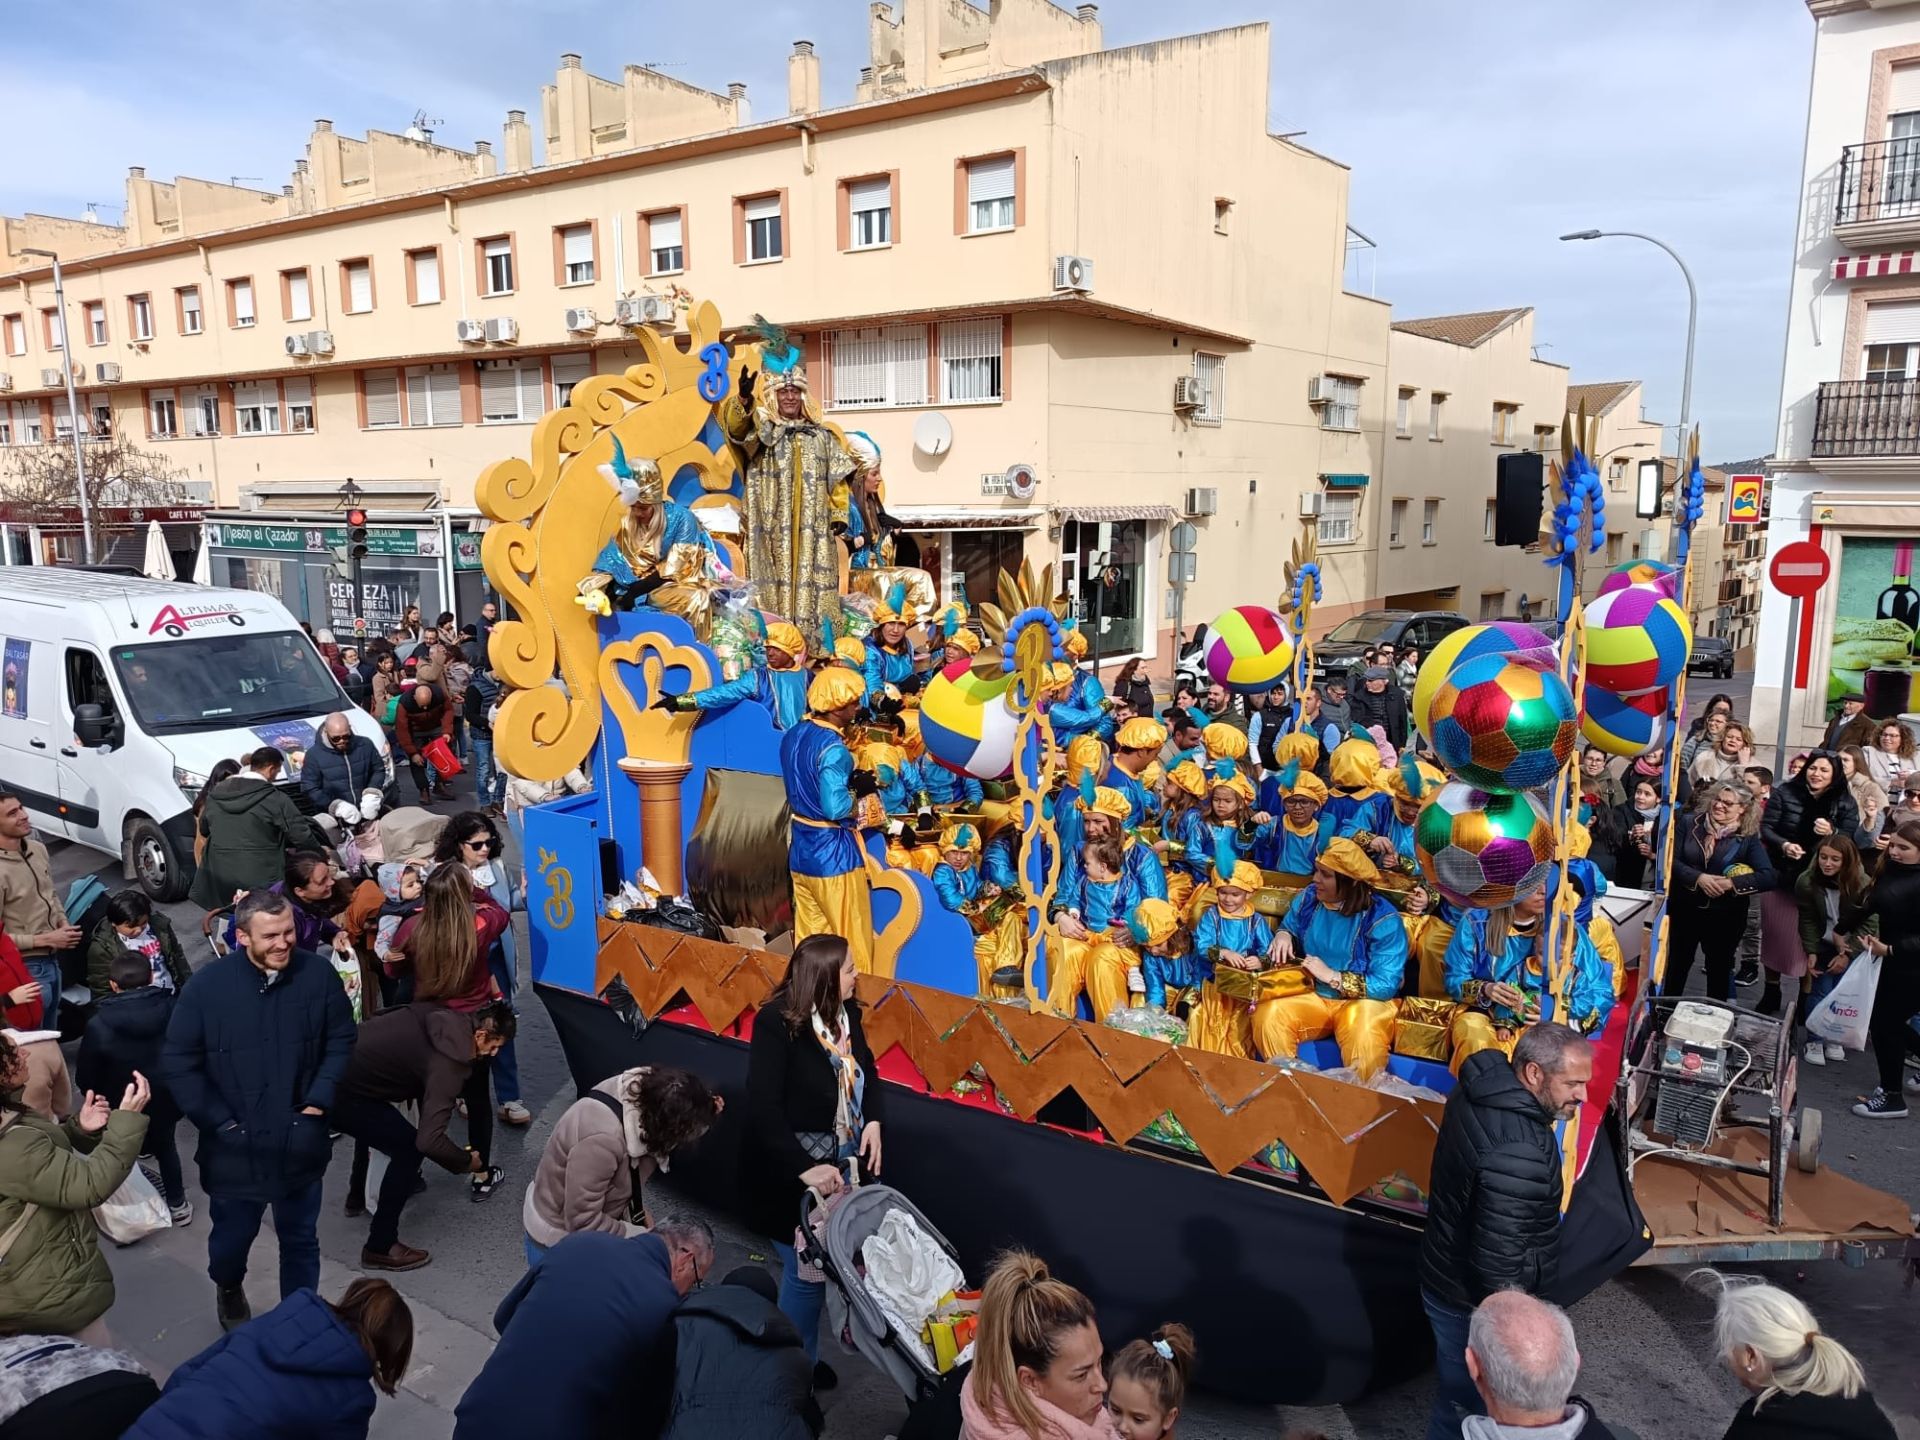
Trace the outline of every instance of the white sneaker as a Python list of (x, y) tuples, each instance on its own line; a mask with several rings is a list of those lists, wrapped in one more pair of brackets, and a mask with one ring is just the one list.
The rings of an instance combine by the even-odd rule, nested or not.
[(181, 1227), (190, 1224), (194, 1217), (195, 1212), (191, 1201), (183, 1201), (179, 1206), (169, 1206), (171, 1224), (176, 1227)]
[(1810, 1041), (1804, 1047), (1803, 1058), (1805, 1064), (1823, 1067), (1826, 1062), (1825, 1052), (1821, 1043), (1816, 1041)]
[(1829, 1062), (1840, 1063), (1846, 1059), (1846, 1048), (1837, 1042), (1826, 1042), (1825, 1047), (1826, 1058)]

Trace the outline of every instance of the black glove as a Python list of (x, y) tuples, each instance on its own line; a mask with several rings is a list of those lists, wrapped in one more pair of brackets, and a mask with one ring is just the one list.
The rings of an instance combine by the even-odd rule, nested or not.
[(842, 537), (846, 534), (849, 527), (846, 522), (836, 520), (830, 523), (830, 534), (836, 537)]
[(756, 372), (751, 369), (743, 369), (740, 375), (738, 389), (739, 398), (743, 406), (750, 408), (753, 404), (753, 399), (756, 377)]
[(879, 788), (877, 778), (871, 771), (855, 770), (848, 783), (849, 792), (854, 798), (859, 799), (877, 794)]
[(671, 712), (678, 712), (681, 707), (680, 702), (683, 697), (679, 694), (669, 692), (662, 694), (655, 700), (650, 708), (665, 710)]
[(919, 676), (911, 676), (894, 683), (903, 697), (916, 695), (920, 693), (923, 683)]

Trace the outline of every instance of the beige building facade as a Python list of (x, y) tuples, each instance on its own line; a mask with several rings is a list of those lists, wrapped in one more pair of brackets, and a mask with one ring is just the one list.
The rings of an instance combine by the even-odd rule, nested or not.
[(1557, 452), (1567, 386), (1566, 367), (1533, 358), (1534, 311), (1523, 308), (1394, 321), (1389, 341), (1387, 436), (1379, 555), (1384, 604), (1402, 608), (1456, 610), (1476, 620), (1518, 616), (1524, 605), (1535, 618), (1550, 618), (1555, 610), (1555, 580), (1536, 548), (1495, 546), (1496, 479), (1500, 457), (1530, 451), (1542, 454), (1543, 481)]
[[(635, 66), (602, 80), (569, 54), (541, 95), (542, 163), (525, 112), (510, 112), (499, 142), (456, 151), (417, 133), (349, 138), (320, 120), (280, 194), (130, 172), (125, 228), (24, 216), (0, 231), (0, 448), (65, 439), (64, 362), (82, 383), (82, 431), (126, 435), (211, 495), (219, 510), (212, 580), (272, 587), (310, 617), (324, 614), (325, 520), (349, 477), (400, 530), (439, 514), (439, 587), (420, 602), (451, 604), (475, 476), (491, 460), (527, 451), (531, 424), (585, 375), (637, 361), (633, 333), (683, 292), (715, 301), (732, 325), (762, 313), (805, 335), (814, 390), (830, 418), (882, 445), (890, 508), (916, 531), (944, 592), (980, 601), (1001, 563), (1054, 561), (1077, 597), (1090, 593), (1096, 561), (1122, 568), (1102, 607), (1102, 652), (1169, 660), (1168, 526), (1184, 515), (1198, 528), (1196, 578), (1182, 597), (1189, 624), (1235, 602), (1279, 598), (1275, 561), (1306, 522), (1319, 526), (1330, 622), (1377, 599), (1378, 486), (1301, 518), (1342, 477), (1381, 474), (1389, 307), (1343, 289), (1349, 175), (1343, 166), (1267, 132), (1270, 31), (1261, 24), (1118, 50), (1102, 50), (1096, 7), (1007, 0), (988, 13), (926, 0), (874, 7), (871, 64), (851, 105), (823, 104), (817, 54), (803, 41), (790, 57), (787, 114), (757, 120), (743, 86), (712, 94)], [(57, 248), (65, 264), (65, 336), (46, 262), (20, 251)], [(289, 557), (275, 518), (310, 527)]]

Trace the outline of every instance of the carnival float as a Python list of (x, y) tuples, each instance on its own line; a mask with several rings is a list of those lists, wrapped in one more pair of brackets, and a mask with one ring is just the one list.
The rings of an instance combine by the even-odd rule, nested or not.
[[(1194, 1325), (1214, 1387), (1252, 1400), (1335, 1404), (1421, 1370), (1431, 1347), (1415, 1273), (1432, 1149), (1461, 1036), (1510, 1045), (1512, 1016), (1461, 1029), (1458, 1004), (1412, 981), (1439, 961), (1409, 945), (1407, 997), (1387, 1002), (1391, 1054), (1364, 1082), (1329, 1035), (1268, 1060), (1197, 1042), (1163, 999), (1144, 1024), (1132, 974), (1112, 1014), (1058, 1005), (1050, 983), (1073, 949), (1053, 900), (1078, 783), (1057, 727), (1078, 695), (1070, 608), (1045, 567), (1003, 574), (962, 642), (919, 571), (877, 562), (844, 574), (846, 458), (868, 448), (805, 408), (803, 448), (770, 407), (773, 386), (800, 388), (801, 349), (773, 325), (730, 332), (711, 303), (688, 304), (678, 334), (640, 330), (641, 364), (586, 380), (534, 429), (531, 456), (502, 459), (479, 477), (484, 569), (512, 615), (492, 632), (490, 660), (508, 690), (495, 729), (497, 756), (512, 774), (550, 782), (580, 770), (592, 786), (524, 812), (533, 976), (582, 1088), (636, 1062), (679, 1064), (738, 1094), (755, 1010), (779, 979), (797, 907), (868, 918), (858, 996), (888, 1098), (887, 1182), (912, 1196), (978, 1274), (997, 1249), (1027, 1245), (1095, 1298), (1112, 1333), (1140, 1333), (1170, 1315)], [(1583, 415), (1568, 418), (1541, 550), (1559, 577), (1560, 640), (1509, 622), (1467, 627), (1426, 658), (1412, 691), (1413, 718), (1440, 770), (1409, 761), (1380, 782), (1416, 810), (1398, 860), (1384, 845), (1375, 888), (1399, 909), (1416, 893), (1456, 921), (1550, 893), (1537, 989), (1546, 1013), (1596, 1021), (1593, 1099), (1564, 1129), (1567, 1201), (1559, 1299), (1572, 1300), (1632, 1263), (1903, 1254), (1913, 1230), (1904, 1204), (1819, 1167), (1795, 1101), (1790, 1045), (1753, 1070), (1759, 1116), (1657, 1116), (1674, 1002), (1657, 998), (1664, 957), (1666, 846), (1651, 890), (1601, 893), (1583, 873), (1572, 757), (1582, 737), (1615, 755), (1639, 755), (1673, 737), (1685, 690), (1689, 537), (1703, 510), (1702, 474), (1691, 454), (1673, 503), (1673, 565), (1624, 565), (1583, 605), (1578, 576), (1604, 533), (1604, 497)], [(917, 831), (862, 795), (836, 825), (851, 858), (824, 883), (799, 857), (807, 798), (782, 777), (784, 731), (806, 714), (807, 679), (765, 670), (768, 647), (833, 661), (909, 612), (947, 657), (873, 735), (878, 784), (910, 748), (963, 783), (937, 832)], [(1309, 689), (1319, 569), (1311, 530), (1292, 540), (1278, 603), (1237, 606), (1214, 623), (1209, 673), (1234, 690)], [(950, 909), (920, 855), (970, 827), (999, 847), (1011, 881), (988, 903)], [(736, 1136), (725, 1126), (674, 1168), (675, 1183), (725, 1208), (733, 1198)], [(1272, 971), (1221, 972), (1225, 1006), (1301, 991)], [(1310, 883), (1303, 874), (1267, 869), (1252, 903), (1276, 920)], [(1611, 931), (1603, 1000), (1585, 1000), (1587, 934)], [(1167, 853), (1170, 838), (1144, 824), (1129, 834)]]

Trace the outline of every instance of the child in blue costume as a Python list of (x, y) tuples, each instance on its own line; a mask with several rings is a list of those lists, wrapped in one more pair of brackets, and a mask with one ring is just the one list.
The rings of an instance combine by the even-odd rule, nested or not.
[(809, 689), (809, 718), (782, 735), (779, 757), (790, 809), (789, 865), (792, 881), (795, 943), (818, 933), (843, 936), (859, 970), (872, 972), (872, 910), (864, 856), (854, 822), (855, 799), (874, 790), (872, 776), (858, 774), (843, 734), (852, 723), (864, 691), (860, 676), (845, 667), (829, 666), (815, 677)]
[(1216, 983), (1220, 967), (1256, 971), (1266, 968), (1275, 931), (1271, 920), (1254, 910), (1251, 901), (1264, 880), (1257, 866), (1243, 859), (1215, 872), (1212, 901), (1203, 908), (1194, 927), (1192, 949), (1195, 970), (1204, 973), (1189, 1013), (1188, 1043), (1197, 1048), (1253, 1059), (1251, 1007), (1246, 1000), (1224, 996)]
[(992, 978), (995, 972), (1009, 967), (1024, 972), (1024, 910), (1017, 906), (995, 919), (989, 909), (1006, 887), (985, 873), (980, 863), (982, 843), (978, 828), (968, 822), (949, 826), (940, 841), (941, 861), (933, 870), (931, 880), (943, 907), (966, 918), (975, 931), (974, 953), (979, 971), (979, 995), (993, 994)]
[(1297, 761), (1301, 770), (1319, 775), (1321, 748), (1319, 741), (1310, 733), (1303, 730), (1280, 736), (1273, 746), (1274, 765), (1264, 774), (1257, 791), (1256, 805), (1258, 809), (1277, 816), (1282, 815), (1282, 798), (1278, 786), (1278, 776), (1284, 772), (1289, 763)]
[(1207, 978), (1187, 941), (1178, 910), (1168, 901), (1151, 897), (1139, 903), (1128, 923), (1139, 958), (1141, 1003), (1154, 1010), (1171, 1009), (1170, 1000), (1176, 999), (1178, 992), (1193, 992)]
[(1122, 824), (1129, 830), (1151, 823), (1154, 808), (1152, 799), (1139, 781), (1112, 762), (1108, 746), (1095, 735), (1083, 734), (1075, 738), (1064, 747), (1068, 786), (1079, 787), (1083, 775), (1090, 776), (1096, 786), (1114, 789), (1126, 797), (1129, 807)]
[(1093, 734), (1103, 741), (1112, 741), (1115, 729), (1111, 705), (1099, 680), (1091, 671), (1079, 668), (1079, 661), (1086, 655), (1088, 647), (1085, 636), (1077, 627), (1066, 631), (1063, 644), (1073, 670), (1065, 696), (1055, 700), (1048, 713), (1057, 743), (1065, 745), (1078, 735)]
[(1081, 847), (1098, 839), (1112, 839), (1120, 849), (1120, 866), (1142, 897), (1167, 898), (1167, 876), (1153, 847), (1129, 834), (1127, 827), (1131, 809), (1126, 797), (1119, 790), (1095, 784), (1090, 773), (1081, 771), (1074, 786), (1060, 790), (1056, 804), (1056, 828), (1065, 858), (1059, 884), (1061, 894), (1074, 882)]
[(895, 582), (874, 613), (874, 628), (867, 638), (865, 676), (869, 697), (879, 697), (885, 685), (893, 685), (903, 696), (917, 693), (923, 681), (923, 666), (917, 662), (907, 635), (908, 629), (918, 620), (918, 611), (908, 602), (906, 582)]
[[(693, 620), (701, 607), (689, 606), (689, 593), (676, 582), (702, 575), (719, 553), (711, 537), (690, 510), (666, 498), (660, 468), (651, 460), (630, 463), (616, 435), (612, 463), (600, 466), (600, 473), (615, 486), (628, 510), (618, 529), (598, 553), (592, 570), (578, 585), (578, 601), (591, 611), (603, 615), (647, 604)], [(695, 627), (704, 638), (704, 626)]]
[[(1365, 848), (1380, 869), (1418, 878), (1422, 873), (1414, 842), (1415, 827), (1425, 794), (1446, 779), (1441, 772), (1417, 760), (1410, 751), (1401, 756), (1398, 767), (1382, 771), (1379, 777), (1380, 792), (1363, 804), (1344, 833)], [(1434, 896), (1423, 883), (1418, 883), (1402, 897), (1402, 914), (1416, 963), (1408, 979), (1421, 997), (1444, 997), (1442, 974), (1444, 954), (1460, 912), (1450, 901)]]
[(1209, 779), (1201, 764), (1192, 760), (1183, 760), (1172, 766), (1160, 785), (1160, 806), (1158, 820), (1162, 839), (1154, 846), (1166, 869), (1169, 899), (1183, 914), (1197, 887), (1192, 873), (1181, 864), (1184, 852), (1181, 834), (1188, 814), (1206, 809)]
[(1259, 1002), (1253, 1014), (1253, 1045), (1262, 1058), (1294, 1058), (1301, 1043), (1333, 1035), (1345, 1062), (1365, 1081), (1386, 1066), (1408, 952), (1406, 933), (1395, 907), (1374, 892), (1381, 875), (1363, 850), (1350, 840), (1335, 837), (1316, 861), (1311, 885), (1299, 893), (1283, 919), (1270, 954), (1277, 963), (1300, 963), (1315, 982), (1312, 992)]
[(1454, 933), (1446, 955), (1446, 984), (1449, 995), (1459, 1003), (1451, 1024), (1455, 1074), (1468, 1057), (1485, 1049), (1499, 1049), (1510, 1056), (1521, 1030), (1539, 1020), (1559, 1021), (1588, 1036), (1603, 1030), (1614, 1003), (1611, 969), (1594, 947), (1584, 927), (1575, 923), (1573, 964), (1565, 1016), (1559, 1013), (1541, 949), (1548, 927), (1545, 915), (1558, 879), (1550, 875), (1549, 882), (1505, 911), (1467, 910)]
[(681, 695), (662, 694), (655, 707), (685, 711), (722, 712), (744, 701), (755, 701), (768, 710), (776, 729), (787, 730), (804, 721), (807, 711), (806, 697), (811, 675), (803, 667), (806, 646), (797, 627), (781, 620), (765, 627), (766, 664), (748, 668), (739, 677)]
[(1335, 747), (1330, 754), (1328, 776), (1330, 796), (1325, 812), (1333, 819), (1337, 833), (1345, 834), (1349, 823), (1378, 791), (1380, 752), (1376, 743), (1365, 731), (1355, 727), (1349, 738)]
[[(1102, 1020), (1127, 1002), (1129, 971), (1139, 966), (1128, 921), (1142, 900), (1165, 896), (1149, 894), (1128, 870), (1118, 835), (1103, 831), (1090, 837), (1065, 867), (1050, 910), (1061, 937), (1061, 954), (1049, 977), (1048, 1004), (1055, 1014), (1073, 1017), (1083, 990), (1091, 1003), (1094, 1019)], [(1088, 817), (1113, 823), (1110, 814)], [(1135, 846), (1149, 857), (1153, 854), (1143, 846)]]
[(1212, 900), (1207, 888), (1215, 861), (1225, 844), (1235, 860), (1250, 859), (1257, 845), (1271, 836), (1275, 823), (1270, 814), (1252, 811), (1253, 784), (1227, 758), (1216, 762), (1211, 773), (1206, 804), (1181, 815), (1174, 838), (1186, 848), (1174, 865), (1189, 876), (1194, 889), (1184, 909), (1190, 921), (1197, 917), (1199, 909)]
[(1254, 846), (1253, 858), (1260, 867), (1294, 875), (1309, 875), (1318, 856), (1335, 834), (1332, 820), (1322, 813), (1329, 796), (1326, 786), (1311, 770), (1303, 769), (1298, 759), (1291, 759), (1281, 771), (1263, 780), (1263, 788), (1271, 786), (1280, 806), (1281, 821)]

